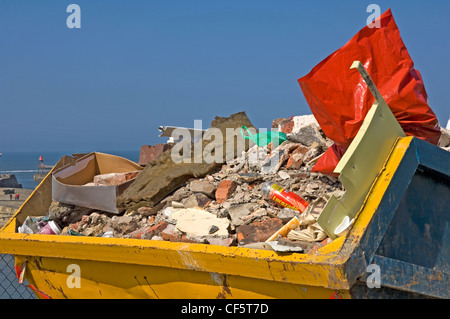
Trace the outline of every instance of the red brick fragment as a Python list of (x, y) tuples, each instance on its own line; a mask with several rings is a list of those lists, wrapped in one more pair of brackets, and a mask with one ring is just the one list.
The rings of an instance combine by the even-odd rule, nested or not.
[(295, 122), (294, 124), (293, 118), (280, 118), (278, 119), (274, 119), (272, 123), (272, 128), (273, 128), (287, 134), (292, 133), (294, 126)]
[(145, 226), (141, 228), (136, 230), (130, 234), (130, 237), (139, 239), (143, 238), (143, 236), (148, 239), (156, 235), (158, 235), (167, 227), (168, 223), (164, 221), (160, 223), (152, 226)]
[(238, 243), (241, 245), (260, 242), (264, 242), (265, 241), (276, 232), (283, 226), (281, 219), (277, 218), (270, 218), (260, 222), (256, 222), (246, 225), (239, 226), (236, 230)]
[(223, 180), (218, 186), (217, 191), (216, 189), (215, 196), (216, 200), (218, 203), (222, 203), (226, 201), (235, 190), (238, 184), (234, 181), (228, 180)]
[(177, 230), (175, 226), (171, 224), (168, 224), (166, 228), (161, 232), (161, 236), (165, 241), (178, 242), (180, 241), (181, 233), (178, 231)]
[(303, 146), (299, 146), (292, 152), (290, 156), (286, 165), (287, 170), (288, 169), (299, 169), (303, 163), (303, 159), (305, 154), (307, 153), (309, 149), (308, 148)]
[(153, 161), (158, 157), (165, 151), (169, 149), (171, 149), (171, 144), (166, 144), (160, 143), (153, 146), (154, 145), (145, 145), (141, 146), (139, 161), (139, 164), (144, 166), (145, 165)]
[(141, 171), (132, 171), (134, 172), (119, 173), (115, 173), (103, 174), (94, 176), (94, 177), (93, 181), (95, 185), (103, 185), (107, 186), (110, 185), (119, 185), (124, 183), (136, 177)]

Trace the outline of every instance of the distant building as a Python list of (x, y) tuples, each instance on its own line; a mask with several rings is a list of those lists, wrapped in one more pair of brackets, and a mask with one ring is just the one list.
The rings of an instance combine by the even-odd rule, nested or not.
[(22, 188), (22, 185), (18, 183), (18, 182), (15, 175), (13, 174), (1, 174), (0, 177), (0, 188), (6, 188), (4, 187), (13, 188)]

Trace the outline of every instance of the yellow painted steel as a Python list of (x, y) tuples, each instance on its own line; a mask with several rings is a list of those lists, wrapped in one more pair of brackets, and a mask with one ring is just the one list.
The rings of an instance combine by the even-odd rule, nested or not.
[[(99, 262), (95, 261), (21, 256), (17, 259), (21, 262), (28, 259), (27, 268), (27, 277), (29, 282), (40, 289), (53, 298), (149, 298), (153, 299), (170, 298), (220, 298), (250, 298), (254, 299), (269, 298), (329, 298), (336, 290), (321, 287), (304, 285), (296, 285), (286, 282), (262, 280), (260, 279), (212, 272), (194, 271), (190, 269), (178, 269), (165, 267), (119, 263)], [(80, 267), (80, 277), (79, 288), (74, 287), (75, 282), (71, 276), (72, 272), (67, 268), (70, 264), (75, 264)]]
[[(16, 265), (21, 265), (26, 261), (25, 276), (29, 283), (52, 298), (329, 298), (337, 289), (343, 298), (350, 298), (349, 290), (356, 280), (355, 275), (349, 273), (346, 264), (359, 243), (389, 184), (391, 178), (398, 166), (412, 138), (402, 138), (397, 144), (370, 191), (350, 230), (343, 236), (339, 237), (311, 254), (283, 254), (272, 251), (247, 248), (133, 239), (52, 235), (24, 234), (16, 233), (16, 221), (20, 223), (27, 215), (44, 215), (50, 203), (47, 197), (51, 193), (43, 191), (51, 181), (51, 176), (47, 176), (32, 195), (23, 205), (0, 232), (0, 253), (16, 254)], [(80, 267), (80, 287), (69, 288), (75, 274), (67, 267), (73, 264)]]
[(365, 199), (363, 204), (355, 219), (352, 231), (347, 235), (348, 239), (351, 239), (353, 244), (357, 244), (364, 233), (368, 225), (387, 189), (391, 180), (393, 177), (401, 161), (413, 138), (412, 136), (408, 137), (400, 138), (397, 142), (384, 166), (380, 171), (368, 194)]

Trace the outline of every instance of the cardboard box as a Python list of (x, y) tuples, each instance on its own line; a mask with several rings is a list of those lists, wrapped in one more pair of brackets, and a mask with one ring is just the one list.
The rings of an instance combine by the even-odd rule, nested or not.
[(142, 170), (143, 168), (138, 164), (127, 159), (118, 156), (102, 153), (94, 152), (83, 156), (77, 159), (74, 165), (67, 165), (57, 170), (52, 173), (52, 200), (63, 203), (70, 204), (113, 213), (119, 213), (116, 204), (116, 198), (134, 181), (135, 177), (117, 185), (94, 185), (94, 176), (115, 173), (128, 173)]

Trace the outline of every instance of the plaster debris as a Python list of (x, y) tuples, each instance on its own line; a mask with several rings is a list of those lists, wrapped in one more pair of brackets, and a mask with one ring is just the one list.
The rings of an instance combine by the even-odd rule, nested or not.
[[(280, 127), (289, 127), (288, 133), (293, 137), (272, 150), (272, 144), (263, 147), (251, 146), (240, 154), (220, 165), (212, 165), (202, 168), (200, 174), (195, 169), (190, 173), (188, 166), (183, 167), (183, 177), (151, 182), (153, 176), (145, 170), (141, 172), (134, 182), (145, 187), (152, 184), (152, 199), (145, 199), (144, 193), (132, 192), (137, 189), (136, 185), (128, 187), (126, 196), (132, 200), (134, 204), (128, 204), (124, 197), (118, 201), (123, 210), (119, 215), (57, 202), (52, 202), (47, 216), (49, 220), (54, 220), (62, 229), (62, 235), (97, 236), (101, 237), (132, 238), (144, 240), (157, 240), (230, 246), (258, 247), (262, 249), (270, 249), (279, 252), (306, 253), (323, 242), (327, 237), (316, 221), (326, 202), (332, 194), (338, 195), (343, 193), (342, 185), (337, 178), (311, 172), (314, 160), (324, 152), (331, 143), (322, 135), (320, 128), (310, 117), (302, 118), (273, 120)], [(264, 199), (261, 193), (261, 187), (265, 181), (272, 181), (289, 191), (296, 193), (307, 201), (309, 205), (304, 213), (280, 206), (272, 201)], [(300, 225), (288, 233), (287, 237), (268, 244), (264, 242), (294, 217), (300, 221)], [(147, 165), (152, 167), (154, 172), (170, 172), (167, 156), (168, 152), (164, 152), (160, 157)], [(156, 190), (158, 183), (164, 188), (163, 192)], [(106, 176), (99, 176), (96, 181), (105, 180)], [(164, 165), (162, 169), (155, 169), (159, 165)], [(244, 115), (239, 116), (248, 121)], [(236, 125), (235, 119), (231, 122)]]

